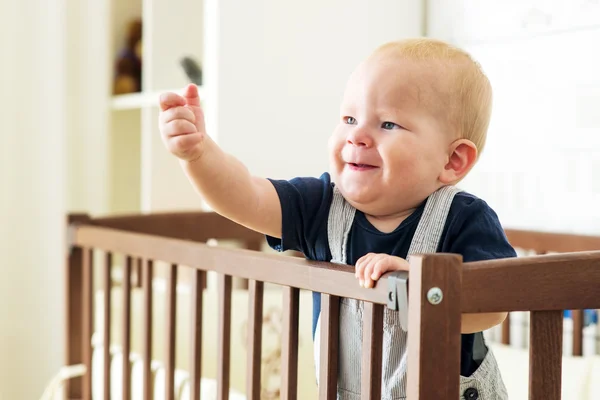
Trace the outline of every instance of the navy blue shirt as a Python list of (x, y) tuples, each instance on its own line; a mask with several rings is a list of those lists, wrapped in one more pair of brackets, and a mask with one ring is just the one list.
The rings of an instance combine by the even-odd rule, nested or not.
[[(267, 241), (272, 248), (279, 251), (295, 250), (303, 253), (307, 259), (330, 262), (332, 257), (329, 247), (327, 229), (328, 215), (333, 196), (333, 185), (327, 172), (319, 178), (295, 178), (289, 181), (283, 180), (271, 180), (278, 194), (282, 209), (282, 239), (267, 236)], [(464, 262), (503, 258), (516, 256), (515, 251), (508, 241), (496, 213), (482, 200), (467, 192), (460, 192), (454, 197), (437, 251), (462, 255)], [(424, 208), (425, 201), (391, 233), (383, 233), (373, 226), (362, 212), (357, 209), (348, 239), (346, 261), (349, 265), (355, 265), (359, 258), (369, 253), (383, 253), (406, 258), (411, 242)], [(469, 376), (475, 371), (482, 360), (474, 356), (475, 334), (463, 334), (461, 346), (461, 375)], [(320, 293), (313, 293), (313, 338), (315, 333), (316, 324), (320, 311)]]

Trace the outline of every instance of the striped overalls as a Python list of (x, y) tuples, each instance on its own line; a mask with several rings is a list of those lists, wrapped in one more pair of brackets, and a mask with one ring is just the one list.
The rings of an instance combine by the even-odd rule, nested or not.
[[(360, 400), (362, 329), (362, 303), (354, 299), (342, 298), (340, 302), (339, 329), (339, 350), (337, 399), (342, 400)], [(382, 400), (405, 399), (407, 360), (407, 333), (401, 327), (397, 312), (385, 309), (384, 318), (382, 387)], [(433, 193), (428, 199), (410, 246), (407, 259), (412, 254), (435, 253), (446, 222), (447, 216), (455, 194), (461, 191), (453, 186), (446, 186)], [(489, 348), (481, 365), (470, 377), (460, 377), (460, 396), (472, 400), (507, 400), (507, 394), (493, 352)], [(346, 246), (349, 232), (354, 220), (355, 210), (342, 196), (335, 186), (328, 222), (328, 238), (333, 262), (346, 264)], [(318, 382), (320, 317), (316, 326), (315, 342), (315, 361)], [(430, 384), (436, 384), (433, 378)]]

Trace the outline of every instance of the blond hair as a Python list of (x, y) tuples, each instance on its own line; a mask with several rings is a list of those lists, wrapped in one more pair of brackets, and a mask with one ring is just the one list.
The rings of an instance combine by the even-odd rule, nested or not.
[(438, 105), (458, 137), (469, 140), (475, 144), (480, 155), (485, 145), (491, 115), (492, 103), (492, 90), (491, 85), (480, 65), (465, 51), (442, 41), (429, 38), (413, 38), (387, 43), (377, 49), (373, 56), (390, 53), (418, 62), (423, 62), (440, 67), (435, 72), (444, 74), (442, 79), (429, 79), (427, 83), (434, 89), (436, 97), (434, 103)]

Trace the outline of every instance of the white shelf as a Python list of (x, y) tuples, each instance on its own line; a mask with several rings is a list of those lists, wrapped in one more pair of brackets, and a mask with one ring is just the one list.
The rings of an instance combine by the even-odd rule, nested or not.
[[(181, 89), (168, 89), (168, 90), (148, 92), (140, 92), (120, 95), (116, 95), (111, 98), (111, 109), (116, 110), (139, 109), (150, 106), (157, 107), (160, 94), (166, 92), (170, 92), (181, 93)], [(198, 87), (199, 93), (202, 100), (203, 98), (203, 94), (202, 87)]]

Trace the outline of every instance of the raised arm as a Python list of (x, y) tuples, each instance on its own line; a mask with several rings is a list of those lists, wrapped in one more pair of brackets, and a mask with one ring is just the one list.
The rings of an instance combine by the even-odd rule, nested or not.
[(200, 196), (218, 213), (229, 219), (258, 232), (280, 238), (281, 234), (281, 207), (278, 196), (273, 186), (267, 179), (252, 176), (246, 167), (239, 160), (223, 151), (206, 133), (204, 119), (196, 85), (187, 85), (182, 96), (174, 93), (165, 93), (160, 96), (160, 109), (159, 124), (162, 140), (169, 151), (180, 159), (180, 163), (186, 175)]

